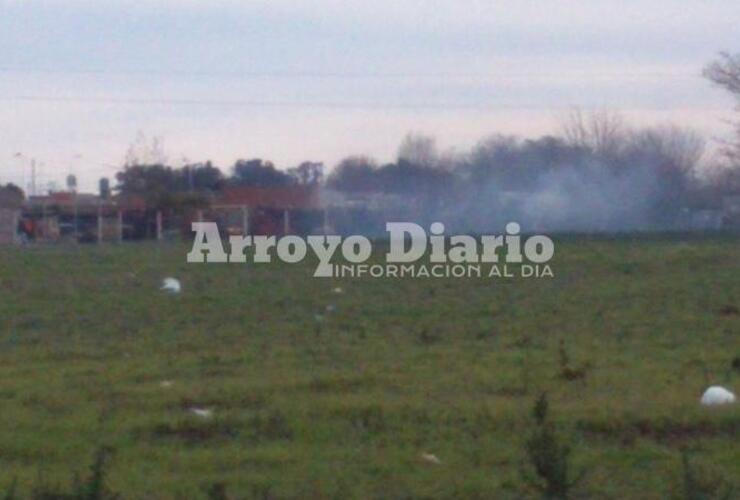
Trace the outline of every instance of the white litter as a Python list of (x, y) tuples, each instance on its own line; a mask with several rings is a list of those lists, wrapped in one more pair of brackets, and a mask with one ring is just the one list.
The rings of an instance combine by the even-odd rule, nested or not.
[(442, 463), (440, 459), (435, 455), (430, 453), (421, 453), (420, 456), (424, 461), (437, 465), (441, 465)]
[(174, 382), (170, 380), (165, 380), (160, 382), (160, 387), (167, 389), (167, 388), (171, 388), (174, 384)]
[(208, 419), (212, 417), (213, 415), (213, 410), (204, 408), (190, 408), (189, 411), (193, 414), (201, 418)]
[(701, 398), (701, 404), (705, 406), (714, 406), (732, 404), (736, 403), (736, 396), (730, 391), (720, 386), (712, 386), (705, 391)]
[(163, 280), (161, 290), (171, 293), (175, 293), (176, 294), (181, 292), (181, 284), (179, 280), (171, 277), (168, 277)]
[(325, 309), (327, 313), (331, 313), (335, 311), (336, 309), (335, 305), (331, 304), (329, 305), (327, 305)]
[(343, 289), (341, 287), (337, 287), (332, 290), (332, 292), (337, 294), (341, 294), (343, 293)]

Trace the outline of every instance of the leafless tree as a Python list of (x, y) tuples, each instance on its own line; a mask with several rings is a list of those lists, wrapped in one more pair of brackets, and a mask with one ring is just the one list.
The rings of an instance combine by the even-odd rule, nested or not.
[(675, 126), (662, 126), (638, 131), (632, 135), (631, 146), (635, 150), (649, 153), (651, 152), (667, 161), (670, 168), (685, 175), (692, 175), (703, 156), (706, 148), (706, 143), (702, 136), (692, 129)]
[(141, 132), (139, 132), (134, 140), (129, 146), (124, 161), (124, 166), (127, 167), (138, 165), (165, 165), (167, 162), (167, 157), (164, 150), (163, 141), (160, 137), (152, 137), (151, 139)]
[(574, 109), (564, 121), (562, 128), (564, 138), (568, 144), (588, 149), (605, 158), (613, 157), (619, 153), (626, 143), (627, 128), (621, 115), (605, 109), (591, 112), (585, 115), (580, 109)]
[(728, 90), (740, 100), (740, 54), (733, 55), (728, 53), (721, 53), (719, 59), (709, 64), (704, 71), (704, 75), (718, 85)]
[(435, 138), (421, 134), (408, 133), (400, 145), (398, 152), (398, 159), (406, 161), (417, 166), (428, 167), (436, 167), (439, 159)]
[[(721, 53), (717, 59), (704, 68), (704, 76), (720, 87), (731, 93), (735, 98), (738, 103), (737, 111), (740, 111), (740, 54)], [(733, 164), (740, 165), (740, 121), (735, 122), (735, 139), (727, 142), (724, 152)]]

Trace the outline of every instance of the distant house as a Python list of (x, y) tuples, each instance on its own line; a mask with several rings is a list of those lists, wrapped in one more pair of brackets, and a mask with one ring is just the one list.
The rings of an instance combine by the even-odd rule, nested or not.
[(232, 186), (224, 188), (213, 204), (215, 205), (228, 206), (245, 206), (252, 208), (291, 209), (302, 210), (317, 210), (321, 208), (319, 190), (312, 186), (264, 187), (244, 186)]
[(321, 194), (322, 203), (328, 214), (327, 219), (330, 223), (332, 232), (340, 234), (352, 234), (359, 233), (372, 236), (377, 236), (385, 234), (385, 225), (388, 220), (420, 220), (423, 213), (423, 204), (418, 197), (407, 194), (375, 192), (346, 192), (330, 189), (322, 189)]
[(81, 241), (112, 240), (117, 239), (119, 234), (118, 221), (118, 207), (114, 200), (109, 198), (102, 198), (94, 194), (60, 191), (38, 196), (32, 196), (24, 203), (21, 228), (27, 238), (36, 241), (53, 242), (65, 239)]
[(402, 212), (400, 213), (412, 212), (418, 208), (418, 200), (413, 196), (392, 193), (372, 192), (366, 192), (348, 193), (330, 189), (323, 189), (321, 195), (323, 204), (328, 207), (339, 209), (362, 209), (374, 211), (393, 212)]
[(224, 188), (214, 199), (207, 218), (216, 220), (226, 234), (240, 234), (244, 233), (262, 235), (307, 234), (313, 232), (323, 224), (323, 208), (318, 187), (298, 185), (300, 186), (274, 187), (232, 186)]

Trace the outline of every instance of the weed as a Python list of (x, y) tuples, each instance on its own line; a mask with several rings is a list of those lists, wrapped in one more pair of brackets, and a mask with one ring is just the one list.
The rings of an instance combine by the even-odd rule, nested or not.
[(565, 342), (562, 338), (559, 343), (559, 362), (560, 378), (570, 381), (585, 379), (587, 372), (588, 366), (585, 364), (578, 367), (572, 367), (570, 357), (566, 348)]
[(719, 311), (720, 315), (727, 316), (735, 316), (740, 315), (740, 309), (734, 305), (728, 304), (723, 306), (722, 306)]
[(272, 410), (266, 414), (260, 413), (252, 417), (250, 421), (250, 428), (253, 433), (254, 439), (258, 441), (270, 441), (285, 440), (289, 441), (293, 439), (294, 433), (289, 421), (285, 415), (280, 410)]
[(3, 500), (15, 500), (16, 498), (15, 494), (16, 492), (17, 483), (17, 479), (14, 478), (11, 483), (7, 490), (3, 496)]
[(33, 500), (114, 500), (119, 498), (119, 495), (109, 490), (105, 483), (107, 461), (113, 450), (103, 447), (97, 450), (87, 478), (83, 480), (76, 474), (72, 481), (73, 487), (70, 493), (64, 492), (60, 487), (50, 486), (41, 482), (37, 486), (33, 488), (30, 495)]
[(570, 460), (571, 448), (557, 434), (554, 424), (548, 420), (549, 406), (546, 393), (543, 393), (536, 402), (533, 409), (534, 424), (535, 428), (526, 442), (526, 451), (529, 462), (537, 475), (537, 479), (525, 477), (527, 481), (541, 493), (545, 499), (558, 500), (564, 500), (568, 499), (572, 489), (583, 476), (571, 479), (570, 466)]
[(229, 500), (229, 497), (227, 493), (227, 489), (225, 483), (213, 483), (206, 491), (206, 495), (208, 500)]
[(417, 336), (419, 343), (423, 345), (429, 345), (437, 343), (441, 340), (441, 336), (440, 336), (438, 331), (425, 327), (423, 327), (419, 332)]
[(740, 372), (740, 356), (735, 356), (731, 362), (731, 366), (734, 371)]
[(680, 494), (676, 495), (679, 500), (728, 500), (733, 497), (734, 491), (733, 487), (729, 485), (706, 468), (700, 470), (690, 462), (689, 453), (687, 450), (682, 450), (681, 456), (682, 472), (682, 489)]
[(362, 434), (376, 434), (384, 431), (386, 426), (386, 419), (382, 407), (375, 405), (369, 406), (352, 411), (350, 417), (353, 427)]

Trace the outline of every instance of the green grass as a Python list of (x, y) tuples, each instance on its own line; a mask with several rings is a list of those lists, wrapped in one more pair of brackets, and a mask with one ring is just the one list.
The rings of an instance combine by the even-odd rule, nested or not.
[[(681, 450), (692, 450), (692, 460), (721, 478), (736, 479), (740, 468), (740, 405), (709, 411), (697, 403), (708, 382), (740, 389), (740, 373), (731, 366), (740, 349), (740, 239), (730, 237), (564, 238), (557, 242), (553, 279), (324, 280), (311, 278), (312, 265), (186, 265), (184, 246), (138, 245), (0, 249), (0, 498), (16, 477), (21, 498), (41, 481), (70, 490), (74, 474), (86, 475), (97, 448), (112, 448), (106, 479), (109, 488), (127, 498), (204, 498), (214, 484), (222, 484), (233, 498), (535, 498), (536, 490), (522, 480), (533, 403), (543, 390), (549, 395), (551, 417), (572, 447), (573, 470), (587, 470), (576, 490), (579, 498), (662, 498), (681, 491)], [(172, 296), (159, 292), (160, 279), (172, 275), (183, 280), (183, 294)], [(213, 419), (201, 419), (187, 412), (193, 406), (212, 408)], [(441, 465), (422, 460), (421, 453), (436, 454)], [(567, 352), (570, 374), (560, 360)]]

